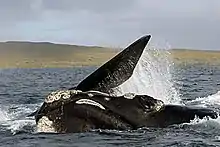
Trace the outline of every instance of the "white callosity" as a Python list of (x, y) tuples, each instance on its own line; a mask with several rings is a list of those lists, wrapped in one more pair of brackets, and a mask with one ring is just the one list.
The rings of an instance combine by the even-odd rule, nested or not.
[(98, 95), (109, 96), (109, 94), (103, 92), (91, 90), (89, 91), (85, 92), (89, 94)]
[(133, 99), (136, 95), (133, 93), (126, 93), (125, 95), (124, 93), (124, 98), (129, 99)]
[(37, 124), (37, 132), (54, 132), (55, 134), (56, 131), (54, 127), (53, 126), (53, 121), (49, 120), (49, 118), (45, 116), (41, 117), (43, 118), (40, 118)]
[(155, 109), (156, 111), (160, 111), (161, 109), (164, 105), (165, 104), (161, 101), (158, 101), (156, 106)]
[(88, 93), (89, 98), (90, 97), (92, 97), (95, 96), (91, 93)]
[(45, 102), (48, 103), (53, 103), (51, 102), (57, 101), (61, 99), (66, 100), (64, 99), (68, 99), (73, 95), (82, 94), (86, 94), (90, 97), (94, 97), (92, 96), (97, 95), (109, 96), (109, 94), (98, 91), (93, 91), (93, 90), (85, 92), (83, 92), (80, 90), (61, 90), (59, 91), (52, 92), (46, 97)]
[(103, 98), (107, 101), (110, 101), (110, 98), (108, 97)]
[(66, 91), (57, 91), (53, 92), (47, 96), (47, 98), (45, 100), (46, 103), (52, 103), (52, 102), (60, 100), (61, 98), (66, 99), (70, 98), (71, 94), (69, 90), (64, 90)]
[[(70, 98), (73, 95), (82, 94), (86, 94), (90, 97), (93, 97), (95, 95), (102, 95), (109, 96), (108, 94), (97, 91), (91, 91), (83, 92), (79, 90), (59, 90), (61, 91), (57, 91), (53, 92), (50, 94), (48, 96), (45, 100), (46, 103), (51, 103), (55, 101), (57, 101), (61, 99), (65, 100)], [(76, 104), (83, 104), (92, 105), (100, 108), (101, 109), (105, 110), (105, 107), (103, 106), (99, 103), (89, 99), (81, 99), (77, 101), (76, 100)]]
[(57, 101), (61, 99), (65, 99), (63, 100), (68, 99), (72, 96), (70, 95), (74, 95), (83, 92), (79, 90), (59, 90), (61, 91), (57, 91), (53, 92), (46, 97), (45, 102), (47, 103), (51, 103), (55, 101)]
[(105, 107), (103, 106), (99, 103), (89, 99), (81, 99), (77, 101), (76, 100), (76, 104), (83, 104), (92, 105), (100, 108), (101, 109), (105, 110)]
[(78, 94), (83, 92), (80, 90), (68, 90), (72, 93), (70, 94)]

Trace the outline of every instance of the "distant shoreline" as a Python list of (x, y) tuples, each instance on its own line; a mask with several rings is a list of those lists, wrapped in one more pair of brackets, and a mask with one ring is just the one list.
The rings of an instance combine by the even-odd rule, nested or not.
[[(43, 57), (44, 58), (37, 57), (33, 57), (10, 55), (10, 57), (0, 57), (0, 68), (65, 68), (74, 67), (95, 66), (99, 66), (103, 64), (117, 54), (115, 53), (117, 52), (95, 52), (91, 53), (81, 53), (72, 57), (71, 56), (67, 56), (63, 58), (59, 58)], [(174, 63), (181, 64), (193, 64), (197, 63), (206, 64), (216, 64), (220, 65), (220, 52), (214, 52), (216, 53), (210, 52), (192, 51), (188, 50), (186, 51), (182, 51), (174, 50), (176, 51), (171, 51), (170, 57), (171, 57)], [(75, 56), (77, 56), (77, 60), (76, 58)]]
[[(114, 49), (99, 47), (95, 47), (71, 45), (65, 45), (45, 43), (18, 42), (8, 42), (6, 43), (0, 43), (0, 68), (54, 68), (71, 67), (94, 66), (99, 66), (107, 61), (118, 53), (119, 49)], [(174, 63), (182, 64), (192, 64), (196, 63), (213, 64), (220, 64), (220, 51), (195, 50), (179, 49), (170, 50), (170, 55), (173, 59)]]

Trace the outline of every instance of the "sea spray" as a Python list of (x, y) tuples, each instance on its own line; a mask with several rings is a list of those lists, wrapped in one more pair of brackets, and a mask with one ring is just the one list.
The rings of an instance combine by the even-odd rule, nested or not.
[(214, 107), (218, 109), (220, 112), (220, 91), (217, 92), (217, 93), (210, 95), (206, 97), (199, 97), (194, 100), (192, 100), (185, 102), (187, 105), (192, 105), (202, 107)]
[(167, 50), (163, 50), (155, 48), (150, 48), (152, 49), (145, 49), (145, 50), (138, 63), (136, 67), (132, 76), (126, 82), (119, 86), (113, 89), (114, 93), (114, 95), (122, 95), (126, 93), (130, 92), (138, 94), (146, 94), (155, 98), (163, 101), (167, 104), (172, 103), (176, 103), (174, 104), (180, 103), (180, 98), (178, 92), (174, 86), (172, 75), (171, 71), (172, 71), (174, 63), (170, 60), (170, 54)]
[(3, 122), (9, 120), (9, 118), (7, 114), (4, 109), (4, 107), (3, 109), (0, 105), (0, 122)]
[(26, 105), (20, 104), (22, 105), (16, 105), (3, 106), (5, 107), (0, 106), (0, 128), (3, 127), (5, 131), (9, 131), (13, 134), (15, 134), (19, 132), (34, 132), (36, 131), (36, 127), (35, 119), (32, 117), (25, 117), (36, 109), (33, 109), (37, 107), (35, 106), (40, 104), (30, 104)]

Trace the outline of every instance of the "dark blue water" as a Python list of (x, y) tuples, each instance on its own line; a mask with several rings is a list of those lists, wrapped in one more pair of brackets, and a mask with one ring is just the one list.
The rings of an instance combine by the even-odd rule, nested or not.
[[(64, 89), (69, 88), (75, 85), (87, 75), (95, 69), (95, 67), (85, 67), (83, 68), (42, 69), (0, 69), (0, 146), (33, 146), (89, 146), (157, 146), (220, 146), (220, 119), (214, 120), (200, 120), (196, 119), (187, 124), (176, 125), (166, 128), (143, 128), (138, 130), (130, 131), (102, 130), (96, 130), (87, 133), (59, 134), (51, 134), (37, 133), (34, 119), (25, 117), (29, 114), (40, 107), (46, 96), (52, 91), (59, 89)], [(173, 71), (174, 85), (180, 95), (181, 101), (187, 105), (196, 105), (206, 107), (211, 107), (217, 110), (220, 108), (220, 85), (220, 65), (213, 65), (193, 64), (191, 65), (176, 65)]]

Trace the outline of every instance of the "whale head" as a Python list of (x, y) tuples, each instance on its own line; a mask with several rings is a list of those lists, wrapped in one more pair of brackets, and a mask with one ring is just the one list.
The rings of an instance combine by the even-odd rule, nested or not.
[(114, 97), (102, 92), (94, 91), (90, 91), (84, 92), (77, 90), (67, 90), (61, 91), (53, 92), (46, 98), (44, 104), (40, 109), (35, 116), (36, 119), (38, 132), (56, 132), (60, 133), (73, 132), (83, 132), (88, 131), (94, 129), (117, 129), (121, 130), (128, 129), (134, 129), (145, 126), (146, 120), (150, 114), (159, 111), (164, 106), (162, 101), (153, 98), (146, 95), (137, 95), (130, 93), (124, 95), (119, 97)]

